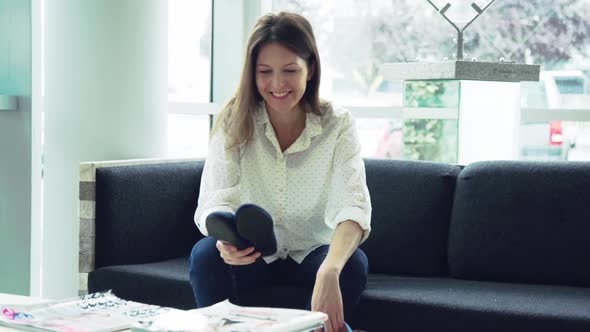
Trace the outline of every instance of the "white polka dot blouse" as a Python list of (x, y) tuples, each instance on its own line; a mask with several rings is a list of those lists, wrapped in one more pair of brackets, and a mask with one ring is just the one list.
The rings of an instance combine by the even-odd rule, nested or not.
[(262, 102), (256, 113), (254, 135), (248, 144), (227, 151), (224, 146), (225, 134), (219, 129), (209, 142), (209, 149), (202, 176), (199, 198), (194, 220), (201, 232), (206, 235), (205, 218), (214, 211), (235, 211), (243, 203), (254, 203), (266, 209), (273, 218), (278, 250), (275, 255), (264, 258), (267, 263), (289, 256), (299, 263), (311, 252), (318, 247), (329, 243), (337, 224), (352, 219), (364, 230), (363, 241), (368, 237), (370, 231), (371, 205), (369, 193), (366, 183), (365, 166), (360, 154), (360, 146), (354, 121), (349, 112), (343, 109), (330, 107), (322, 116), (307, 112), (305, 128), (294, 143), (282, 152), (265, 108)]

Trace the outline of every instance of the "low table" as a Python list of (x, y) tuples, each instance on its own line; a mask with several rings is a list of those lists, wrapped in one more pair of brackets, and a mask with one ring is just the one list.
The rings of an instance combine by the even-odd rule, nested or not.
[[(0, 293), (0, 304), (32, 304), (39, 303), (44, 301), (44, 299), (25, 296)], [(6, 332), (23, 331), (21, 330), (6, 327), (0, 325), (0, 332)]]
[[(10, 294), (0, 293), (0, 304), (15, 304), (28, 305), (41, 303), (47, 301), (47, 299), (33, 297), (17, 295)], [(0, 332), (21, 332), (24, 330), (12, 328), (0, 325)], [(123, 330), (120, 332), (128, 332), (132, 331), (128, 329), (127, 330)]]
[[(8, 294), (0, 293), (0, 304), (13, 304), (28, 305), (40, 303), (47, 301), (46, 299), (32, 297), (17, 295)], [(0, 325), (0, 332), (9, 332), (24, 331), (22, 330), (16, 329)], [(126, 329), (121, 332), (128, 332), (132, 330)]]

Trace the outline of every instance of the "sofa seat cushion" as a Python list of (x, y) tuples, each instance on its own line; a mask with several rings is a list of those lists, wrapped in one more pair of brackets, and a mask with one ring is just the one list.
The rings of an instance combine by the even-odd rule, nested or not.
[(103, 267), (89, 273), (88, 278), (88, 289), (90, 293), (112, 289), (114, 294), (124, 299), (146, 303), (173, 307), (181, 309), (190, 309), (196, 307), (195, 301), (189, 281), (188, 270), (188, 256), (154, 263)]
[(446, 278), (426, 278), (380, 275), (369, 275), (368, 284), (355, 315), (353, 326), (370, 331), (590, 331), (590, 289), (586, 288), (471, 281)]
[[(426, 278), (369, 274), (367, 286), (352, 322), (353, 327), (373, 331), (498, 331), (507, 330), (530, 331), (590, 331), (590, 288), (585, 288), (472, 281), (446, 278)], [(188, 258), (184, 257), (161, 262), (137, 265), (117, 266), (101, 268), (89, 274), (89, 292), (111, 289), (118, 296), (130, 300), (185, 309), (194, 308), (195, 304), (188, 274)], [(310, 295), (297, 286), (275, 285), (241, 294), (242, 304), (252, 306), (303, 307)]]

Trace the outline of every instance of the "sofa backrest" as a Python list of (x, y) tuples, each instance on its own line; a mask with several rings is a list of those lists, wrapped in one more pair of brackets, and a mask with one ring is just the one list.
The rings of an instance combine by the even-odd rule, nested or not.
[(456, 189), (449, 238), (449, 266), (451, 275), (459, 278), (513, 282), (590, 286), (590, 162), (541, 162), (489, 161), (471, 164), (460, 173)]
[(113, 265), (147, 263), (175, 257), (188, 256), (192, 247), (202, 236), (194, 224), (193, 217), (197, 203), (202, 170), (204, 162), (202, 160), (184, 162), (96, 168), (96, 268)]
[[(204, 160), (195, 161), (96, 168), (96, 268), (113, 265), (151, 262), (189, 254), (192, 246), (202, 237), (193, 223)], [(373, 209), (371, 235), (362, 246), (369, 259), (371, 273), (391, 273), (421, 275), (438, 275), (446, 273), (448, 228), (456, 178), (460, 170), (457, 166), (440, 163), (413, 161), (365, 159), (367, 178)]]
[(373, 273), (405, 274), (416, 275), (441, 275), (447, 273), (447, 238), (456, 179), (461, 167), (442, 163), (399, 160), (365, 159), (367, 181), (372, 203), (372, 230), (370, 236), (361, 246), (369, 258), (369, 270)]

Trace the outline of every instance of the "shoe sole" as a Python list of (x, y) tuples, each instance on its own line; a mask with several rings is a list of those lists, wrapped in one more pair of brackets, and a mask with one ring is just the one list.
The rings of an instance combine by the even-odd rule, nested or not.
[(242, 237), (238, 233), (235, 223), (232, 219), (212, 213), (206, 219), (206, 227), (209, 235), (218, 240), (236, 246), (240, 251), (253, 245)]
[(240, 206), (236, 212), (236, 224), (238, 233), (245, 239), (253, 244), (257, 251), (260, 251), (263, 257), (274, 255), (277, 251), (277, 245), (276, 238), (274, 234), (274, 227), (272, 217), (264, 209), (252, 204), (245, 204)]

